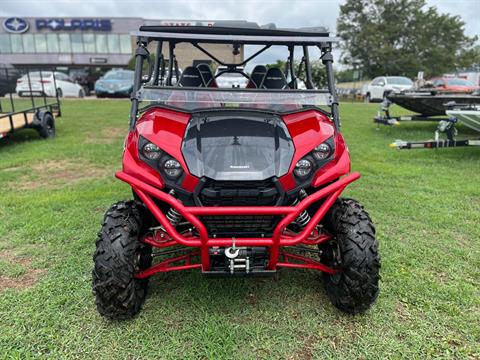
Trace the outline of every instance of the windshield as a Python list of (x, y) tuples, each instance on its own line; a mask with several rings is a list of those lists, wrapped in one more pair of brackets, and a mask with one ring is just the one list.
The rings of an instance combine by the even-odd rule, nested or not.
[(146, 86), (138, 91), (139, 100), (146, 106), (159, 104), (190, 111), (199, 109), (212, 108), (236, 108), (259, 109), (268, 110), (276, 112), (286, 112), (295, 111), (307, 107), (316, 107), (324, 105), (332, 105), (331, 95), (326, 91), (304, 90), (294, 90), (290, 91), (284, 90), (269, 90), (265, 91), (261, 90), (231, 89), (219, 89), (211, 90), (207, 88), (190, 88), (154, 87)]
[(123, 71), (121, 72), (108, 72), (104, 77), (105, 80), (129, 80), (133, 81), (134, 77), (134, 72), (131, 72)]
[(413, 85), (413, 82), (409, 79), (405, 77), (387, 77), (387, 81), (389, 84), (398, 85)]
[(474, 85), (473, 83), (467, 80), (463, 79), (447, 79), (447, 83), (450, 85), (457, 86), (464, 86), (473, 87)]

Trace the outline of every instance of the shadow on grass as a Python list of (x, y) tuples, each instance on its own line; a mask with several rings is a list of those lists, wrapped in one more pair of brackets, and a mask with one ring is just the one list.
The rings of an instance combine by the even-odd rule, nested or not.
[(319, 307), (334, 308), (327, 297), (323, 287), (322, 274), (317, 272), (301, 270), (290, 270), (282, 269), (273, 276), (263, 277), (221, 277), (215, 278), (203, 276), (200, 272), (188, 272), (161, 274), (152, 278), (149, 284), (149, 292), (146, 302), (151, 304), (146, 310), (148, 311), (158, 307), (170, 307), (187, 306), (197, 313), (225, 313), (232, 315), (241, 313), (245, 310), (253, 308), (262, 309), (274, 308), (280, 313), (288, 304), (309, 302)]
[(28, 128), (29, 129), (22, 129), (18, 130), (11, 134), (9, 134), (4, 138), (0, 139), (0, 149), (10, 147), (19, 144), (35, 141), (47, 141), (41, 138), (36, 130)]

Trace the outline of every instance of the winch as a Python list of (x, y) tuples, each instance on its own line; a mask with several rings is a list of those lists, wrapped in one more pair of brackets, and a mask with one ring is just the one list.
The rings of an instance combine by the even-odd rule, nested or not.
[(266, 265), (268, 258), (267, 247), (236, 247), (234, 244), (230, 247), (215, 247), (210, 249), (210, 253), (212, 268), (212, 273), (238, 275), (246, 275), (266, 272)]

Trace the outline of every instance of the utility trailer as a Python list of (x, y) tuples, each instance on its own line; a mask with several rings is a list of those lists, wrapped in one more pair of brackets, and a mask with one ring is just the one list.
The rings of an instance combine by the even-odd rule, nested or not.
[[(27, 128), (34, 128), (42, 138), (51, 138), (55, 136), (55, 117), (61, 116), (60, 103), (58, 94), (56, 91), (54, 96), (48, 96), (48, 92), (44, 89), (46, 81), (53, 81), (53, 87), (57, 89), (55, 77), (50, 80), (46, 80), (46, 70), (26, 70), (20, 71), (16, 69), (8, 68), (0, 69), (2, 82), (8, 85), (9, 91), (4, 97), (0, 98), (0, 139), (20, 130)], [(15, 92), (14, 87), (7, 84), (15, 84), (25, 83), (28, 90), (23, 92), (23, 97), (19, 97)]]

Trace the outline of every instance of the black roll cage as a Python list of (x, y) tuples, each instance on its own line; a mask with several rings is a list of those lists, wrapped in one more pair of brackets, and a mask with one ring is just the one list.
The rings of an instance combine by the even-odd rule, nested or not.
[[(139, 31), (132, 33), (136, 38), (137, 47), (135, 53), (135, 72), (133, 89), (131, 97), (130, 128), (133, 129), (137, 120), (139, 101), (138, 91), (145, 82), (155, 86), (159, 86), (159, 80), (164, 78), (165, 70), (163, 52), (163, 42), (168, 43), (169, 60), (168, 65), (168, 75), (166, 79), (166, 86), (172, 86), (172, 79), (174, 70), (178, 82), (179, 76), (178, 64), (175, 57), (175, 51), (176, 44), (184, 42), (189, 43), (209, 57), (227, 69), (216, 74), (215, 78), (227, 72), (237, 72), (250, 79), (249, 75), (236, 68), (243, 66), (273, 45), (282, 45), (288, 47), (289, 54), (286, 71), (290, 74), (291, 80), (290, 84), (296, 86), (296, 76), (294, 68), (294, 52), (295, 46), (302, 46), (303, 54), (300, 66), (305, 66), (306, 84), (307, 89), (314, 89), (308, 46), (315, 46), (319, 48), (322, 62), (325, 66), (327, 77), (327, 88), (333, 100), (331, 104), (331, 115), (336, 131), (340, 130), (339, 112), (334, 80), (332, 46), (336, 39), (325, 33), (288, 30), (276, 30), (196, 27), (194, 26), (180, 27), (154, 26), (142, 26)], [(237, 65), (221, 61), (198, 43), (211, 43), (230, 44), (237, 46), (248, 44), (255, 45), (263, 45), (262, 48)], [(158, 41), (155, 50), (155, 63), (151, 63), (150, 53), (146, 47), (153, 41)], [(143, 77), (143, 67), (146, 60), (148, 64), (148, 75)]]

